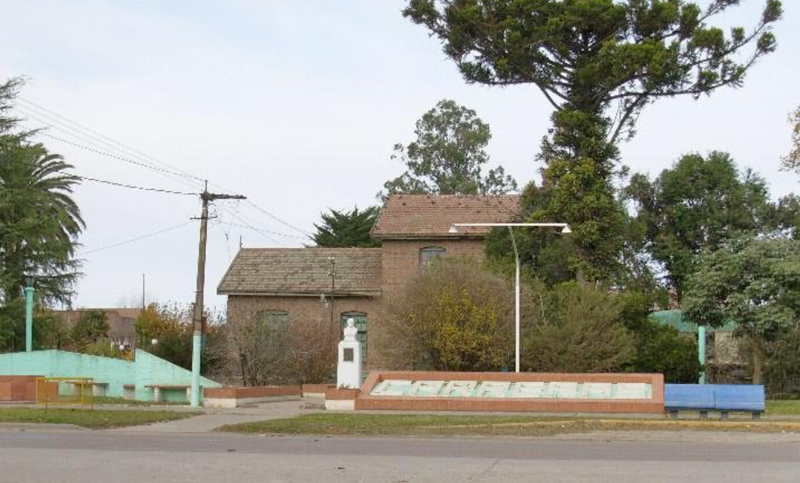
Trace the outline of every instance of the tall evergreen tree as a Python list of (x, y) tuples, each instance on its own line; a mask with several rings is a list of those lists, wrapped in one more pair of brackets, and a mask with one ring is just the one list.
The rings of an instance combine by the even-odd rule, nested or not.
[[(736, 0), (712, 0), (704, 11), (695, 2), (676, 0), (410, 0), (402, 13), (414, 22), (423, 25), (442, 42), (445, 54), (457, 64), (466, 82), (490, 85), (534, 84), (553, 106), (551, 135), (543, 140), (539, 158), (544, 164), (542, 186), (530, 185), (525, 192), (528, 221), (562, 221), (572, 223), (574, 247), (565, 246), (571, 266), (589, 278), (612, 278), (619, 268), (619, 259), (624, 243), (626, 216), (611, 184), (619, 168), (617, 142), (632, 137), (637, 117), (646, 105), (662, 97), (709, 94), (722, 86), (740, 86), (748, 69), (761, 57), (773, 51), (777, 45), (770, 26), (783, 14), (780, 0), (767, 0), (764, 9), (751, 30), (736, 26), (727, 33), (708, 22), (740, 1)], [(546, 243), (535, 240), (526, 251), (537, 254)]]
[(370, 231), (375, 223), (380, 212), (378, 207), (372, 206), (360, 211), (357, 207), (350, 211), (338, 211), (330, 208), (329, 213), (321, 213), (322, 224), (315, 224), (316, 232), (311, 237), (318, 247), (372, 247), (379, 246), (380, 242), (371, 238)]
[(7, 114), (22, 82), (18, 78), (0, 84), (0, 350), (19, 350), (24, 345), (24, 307), (23, 292), (27, 276), (35, 276), (38, 301), (45, 304), (56, 301), (68, 301), (80, 262), (75, 259), (76, 238), (84, 226), (79, 209), (71, 197), (72, 189), (79, 179), (67, 172), (72, 168), (58, 155), (49, 153), (44, 146), (29, 142), (30, 133), (15, 131), (17, 120)]

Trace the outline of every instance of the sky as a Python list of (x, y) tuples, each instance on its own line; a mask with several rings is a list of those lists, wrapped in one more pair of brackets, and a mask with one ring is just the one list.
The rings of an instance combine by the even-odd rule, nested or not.
[[(216, 287), (239, 247), (302, 247), (324, 210), (372, 206), (384, 182), (400, 174), (404, 167), (391, 157), (393, 145), (413, 141), (414, 122), (441, 99), (451, 99), (472, 109), (492, 127), (491, 165), (500, 164), (522, 184), (538, 177), (537, 146), (549, 127), (550, 107), (538, 90), (530, 85), (507, 88), (467, 85), (435, 39), (400, 14), (404, 0), (356, 0), (338, 1), (232, 0), (221, 2), (190, 0), (121, 2), (82, 0), (69, 1), (0, 0), (0, 80), (22, 75), (26, 80), (16, 112), (30, 128), (48, 127), (38, 139), (71, 163), (80, 176), (170, 191), (197, 193), (207, 179), (211, 191), (246, 195), (247, 201), (220, 201), (213, 205), (209, 232), (205, 298), (210, 307), (224, 309), (225, 297), (216, 295)], [(779, 49), (753, 67), (740, 89), (724, 89), (702, 99), (665, 99), (647, 107), (638, 122), (636, 138), (621, 145), (622, 161), (633, 171), (656, 175), (687, 152), (729, 151), (741, 169), (751, 167), (768, 181), (773, 199), (795, 191), (800, 176), (779, 170), (780, 157), (788, 153), (791, 135), (787, 115), (800, 104), (800, 1), (786, 0), (784, 19), (774, 27)], [(136, 306), (141, 303), (142, 277), (146, 280), (146, 301), (190, 303), (194, 300), (198, 247), (200, 200), (195, 196), (136, 190), (85, 181), (74, 192), (86, 222), (78, 254), (84, 261), (74, 307)], [(719, 25), (753, 25), (766, 0), (746, 0), (719, 19)]]

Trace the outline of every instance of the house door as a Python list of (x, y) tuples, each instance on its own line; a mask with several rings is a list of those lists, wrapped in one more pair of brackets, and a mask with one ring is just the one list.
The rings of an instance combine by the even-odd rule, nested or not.
[(356, 338), (360, 343), (361, 347), (362, 367), (362, 378), (366, 378), (367, 372), (368, 349), (367, 324), (367, 314), (359, 312), (347, 312), (340, 315), (340, 340), (343, 336), (343, 331), (347, 324), (348, 318), (353, 318), (358, 331)]

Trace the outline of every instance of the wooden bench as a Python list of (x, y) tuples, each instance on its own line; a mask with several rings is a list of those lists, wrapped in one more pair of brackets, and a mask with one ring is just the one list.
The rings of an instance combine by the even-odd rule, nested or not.
[(144, 387), (152, 388), (154, 392), (154, 402), (163, 402), (163, 392), (171, 390), (184, 390), (186, 395), (186, 400), (189, 401), (191, 400), (191, 385), (171, 385), (151, 384)]
[(710, 384), (706, 385), (692, 384), (666, 384), (664, 404), (672, 419), (678, 419), (678, 411), (698, 411), (700, 419), (707, 419), (709, 411), (719, 411), (722, 419), (727, 419), (730, 412), (750, 412), (756, 421), (765, 410), (765, 394), (763, 385), (718, 385)]

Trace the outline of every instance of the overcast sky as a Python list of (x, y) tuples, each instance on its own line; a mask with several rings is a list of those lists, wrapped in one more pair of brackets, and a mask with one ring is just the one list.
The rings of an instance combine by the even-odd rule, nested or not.
[[(549, 124), (550, 107), (534, 87), (494, 88), (466, 85), (437, 42), (400, 14), (404, 0), (290, 1), (280, 0), (196, 1), (75, 1), (0, 0), (0, 80), (17, 75), (28, 78), (17, 113), (29, 127), (52, 126), (42, 139), (52, 151), (62, 153), (82, 176), (177, 191), (197, 191), (199, 180), (165, 174), (73, 146), (66, 141), (135, 161), (154, 164), (211, 182), (213, 189), (244, 194), (254, 203), (218, 202), (209, 235), (206, 301), (224, 308), (224, 297), (216, 296), (216, 287), (241, 241), (245, 247), (302, 246), (302, 232), (311, 232), (322, 211), (372, 205), (384, 181), (399, 174), (403, 167), (390, 159), (394, 143), (411, 141), (415, 120), (445, 97), (472, 108), (491, 126), (493, 137), (489, 149), (493, 164), (502, 164), (521, 184), (537, 176), (536, 152)], [(742, 89), (726, 89), (704, 99), (665, 99), (647, 108), (639, 120), (637, 138), (622, 146), (622, 160), (635, 171), (656, 174), (687, 152), (730, 151), (740, 167), (750, 166), (767, 179), (774, 198), (795, 190), (799, 176), (778, 171), (780, 157), (789, 151), (790, 129), (786, 115), (800, 103), (800, 1), (786, 0), (784, 20), (775, 27), (779, 51), (761, 61), (749, 74)], [(146, 274), (148, 300), (193, 302), (197, 252), (199, 201), (194, 197), (137, 191), (85, 182), (75, 192), (88, 227), (81, 238), (84, 267), (75, 306), (111, 306), (137, 303), (141, 296), (142, 274)], [(753, 25), (766, 0), (745, 0), (722, 19), (727, 24)], [(64, 117), (138, 151), (134, 153), (70, 124)], [(99, 251), (94, 250), (177, 226), (159, 235)]]

